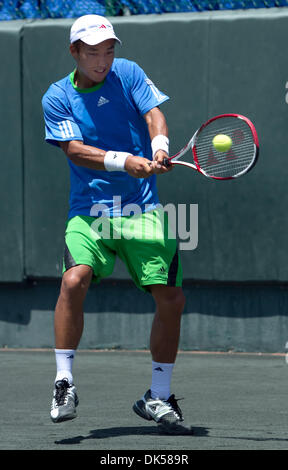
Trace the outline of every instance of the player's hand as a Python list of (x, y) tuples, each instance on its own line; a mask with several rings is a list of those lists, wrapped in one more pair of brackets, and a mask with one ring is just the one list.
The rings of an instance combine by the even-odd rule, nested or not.
[(125, 169), (129, 175), (134, 177), (137, 178), (145, 178), (149, 177), (155, 173), (155, 170), (153, 164), (150, 160), (143, 157), (130, 155), (132, 156), (128, 156), (125, 162)]
[(168, 154), (165, 151), (161, 150), (157, 150), (159, 151), (155, 154), (153, 162), (154, 173), (159, 174), (165, 173), (171, 171), (172, 169), (172, 165), (168, 167), (164, 166), (163, 162), (165, 158), (168, 158)]

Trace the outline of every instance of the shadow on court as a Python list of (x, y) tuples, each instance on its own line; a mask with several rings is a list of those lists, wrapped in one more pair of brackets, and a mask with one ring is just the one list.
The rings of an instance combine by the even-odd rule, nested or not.
[[(97, 429), (90, 431), (89, 436), (77, 436), (59, 441), (55, 441), (55, 444), (70, 444), (68, 445), (78, 444), (83, 441), (89, 439), (102, 439), (111, 438), (117, 436), (134, 436), (136, 435), (141, 436), (145, 436), (159, 435), (157, 428), (154, 426), (138, 427), (133, 426), (129, 427), (118, 427), (106, 429)], [(208, 430), (205, 428), (198, 427), (193, 427), (193, 436), (204, 436), (208, 435)]]
[[(72, 445), (79, 444), (85, 440), (94, 439), (101, 439), (112, 438), (118, 436), (146, 436), (159, 435), (155, 426), (151, 426), (143, 429), (135, 427), (122, 428), (100, 429), (90, 431), (90, 434), (86, 436), (81, 435), (58, 441), (55, 441), (55, 444), (62, 445)], [(260, 442), (267, 442), (272, 441), (284, 443), (288, 443), (288, 438), (282, 438), (270, 437), (263, 438), (241, 437), (234, 437), (236, 436), (228, 438), (231, 439)], [(199, 427), (197, 428), (193, 428), (193, 437), (209, 437), (209, 430), (206, 428)], [(191, 442), (191, 450), (193, 449), (193, 445)]]
[(193, 435), (178, 436), (161, 435), (151, 421), (147, 422), (135, 414), (132, 409), (134, 401), (139, 399), (150, 386), (151, 374), (150, 353), (143, 351), (78, 351), (74, 363), (74, 378), (79, 397), (78, 415), (75, 420), (54, 424), (49, 418), (55, 372), (54, 352), (50, 350), (0, 350), (1, 397), (0, 408), (1, 417), (0, 438), (0, 450), (73, 450), (122, 451), (149, 450), (153, 451), (218, 450), (267, 450), (288, 449), (287, 365), (282, 355), (212, 353), (206, 354), (186, 352), (179, 353), (173, 375), (171, 391), (179, 398), (185, 397), (179, 403), (184, 415), (186, 424), (192, 425)]

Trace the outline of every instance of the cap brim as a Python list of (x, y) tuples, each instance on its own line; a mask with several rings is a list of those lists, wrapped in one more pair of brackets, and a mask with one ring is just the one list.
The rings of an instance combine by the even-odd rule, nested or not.
[(116, 35), (110, 32), (106, 33), (108, 34), (102, 33), (100, 35), (96, 33), (97, 34), (90, 34), (86, 36), (85, 35), (79, 39), (88, 45), (96, 45), (101, 43), (109, 39), (115, 39), (121, 46), (122, 44), (122, 42), (116, 36)]

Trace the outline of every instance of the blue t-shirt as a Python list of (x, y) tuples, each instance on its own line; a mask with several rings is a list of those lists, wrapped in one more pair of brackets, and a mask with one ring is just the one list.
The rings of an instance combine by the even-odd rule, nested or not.
[[(86, 144), (105, 150), (122, 151), (152, 159), (151, 150), (151, 142), (146, 122), (142, 115), (169, 99), (165, 94), (161, 93), (136, 63), (125, 59), (114, 59), (112, 66), (103, 84), (87, 89), (78, 89), (73, 82), (73, 73), (51, 85), (43, 97), (42, 103), (44, 112), (46, 141), (57, 146), (59, 141), (79, 140)], [(125, 172), (110, 172), (99, 170), (95, 170), (76, 165), (68, 158), (71, 182), (70, 188), (70, 207), (68, 219), (78, 215), (98, 215), (114, 217), (127, 214), (127, 204), (136, 204), (140, 207), (142, 212), (155, 208), (159, 202), (156, 185), (156, 176), (140, 179), (132, 177)], [(97, 210), (101, 206), (101, 213)]]

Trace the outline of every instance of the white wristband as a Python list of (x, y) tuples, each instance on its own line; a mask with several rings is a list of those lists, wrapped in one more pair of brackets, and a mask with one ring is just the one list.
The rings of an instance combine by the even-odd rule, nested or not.
[(106, 170), (109, 171), (126, 171), (125, 168), (125, 162), (128, 156), (132, 154), (125, 152), (111, 151), (107, 151), (104, 158), (104, 165)]
[(162, 135), (158, 135), (154, 137), (151, 142), (152, 152), (153, 158), (158, 150), (162, 150), (166, 152), (169, 156), (169, 140), (167, 136)]

